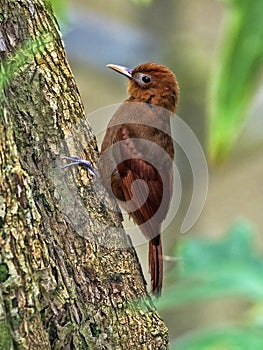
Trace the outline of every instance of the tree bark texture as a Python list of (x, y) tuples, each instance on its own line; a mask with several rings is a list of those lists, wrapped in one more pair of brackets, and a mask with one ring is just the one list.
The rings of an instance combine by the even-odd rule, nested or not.
[[(94, 190), (93, 179), (84, 169), (75, 168), (61, 169), (56, 165), (58, 154), (83, 156), (96, 163), (98, 156), (95, 138), (86, 122), (82, 103), (73, 77), (66, 58), (58, 27), (49, 2), (40, 0), (0, 0), (0, 54), (1, 64), (0, 89), (0, 248), (0, 349), (167, 349), (168, 339), (166, 327), (158, 315), (146, 291), (145, 283), (135, 252), (122, 228), (119, 216), (104, 206), (105, 200), (113, 209), (117, 206), (100, 187)], [(103, 204), (98, 198), (104, 198)], [(100, 192), (99, 197), (94, 191)]]

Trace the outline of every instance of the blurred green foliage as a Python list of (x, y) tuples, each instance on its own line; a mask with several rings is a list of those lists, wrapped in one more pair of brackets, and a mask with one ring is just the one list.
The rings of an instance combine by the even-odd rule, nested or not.
[(188, 337), (178, 342), (171, 347), (171, 350), (251, 350), (263, 350), (262, 329), (256, 329), (248, 327), (246, 328), (236, 328), (231, 326), (226, 328), (216, 329), (204, 332), (200, 332), (192, 335), (190, 340)]
[(68, 8), (69, 2), (64, 0), (50, 0), (53, 9), (62, 31), (64, 31), (68, 24), (69, 20), (69, 12)]
[(211, 85), (209, 91), (208, 106), (210, 119), (210, 123), (208, 135), (208, 151), (212, 162), (219, 162), (226, 159), (241, 131), (246, 118), (248, 109), (256, 92), (262, 67), (263, 59), (263, 0), (251, 0), (223, 0), (228, 6), (228, 11), (224, 26), (224, 31), (218, 56), (215, 63), (215, 72), (211, 79)]
[(157, 305), (159, 309), (181, 307), (197, 302), (203, 302), (229, 296), (242, 298), (250, 303), (249, 311), (242, 316), (242, 323), (232, 325), (228, 323), (225, 327), (216, 327), (200, 331), (192, 331), (177, 341), (174, 349), (200, 350), (209, 349), (263, 349), (263, 339), (262, 335), (263, 327), (263, 256), (256, 251), (253, 230), (248, 224), (242, 223), (236, 225), (219, 240), (197, 239), (186, 240), (178, 246), (176, 253), (180, 258), (177, 268), (173, 272), (173, 280), (176, 280), (175, 285), (170, 287), (159, 300)]

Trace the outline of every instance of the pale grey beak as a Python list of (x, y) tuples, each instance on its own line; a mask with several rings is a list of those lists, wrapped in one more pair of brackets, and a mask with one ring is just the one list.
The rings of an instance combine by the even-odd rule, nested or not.
[(132, 79), (132, 69), (130, 68), (125, 67), (120, 65), (110, 64), (108, 64), (107, 67), (112, 69), (122, 74), (127, 77), (127, 78)]

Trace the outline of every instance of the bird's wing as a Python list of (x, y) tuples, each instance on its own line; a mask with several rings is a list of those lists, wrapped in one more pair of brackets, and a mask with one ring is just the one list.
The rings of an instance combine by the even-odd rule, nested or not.
[[(168, 179), (170, 172), (162, 173), (143, 158), (148, 156), (142, 154), (137, 148), (132, 138), (130, 138), (129, 127), (123, 125), (117, 133), (117, 138), (119, 142), (119, 146), (114, 155), (117, 165), (119, 175), (121, 180), (122, 188), (126, 203), (125, 208), (134, 220), (139, 226), (147, 238), (152, 238), (160, 233), (160, 226), (166, 215), (170, 201), (171, 181)], [(168, 196), (170, 198), (164, 198)]]

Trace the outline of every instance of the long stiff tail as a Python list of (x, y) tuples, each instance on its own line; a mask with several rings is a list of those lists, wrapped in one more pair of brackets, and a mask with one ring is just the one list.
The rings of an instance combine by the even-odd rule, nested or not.
[(163, 278), (163, 262), (162, 251), (161, 236), (159, 235), (153, 239), (149, 241), (149, 270), (151, 277), (151, 290), (154, 295), (159, 296), (161, 295), (162, 284)]

